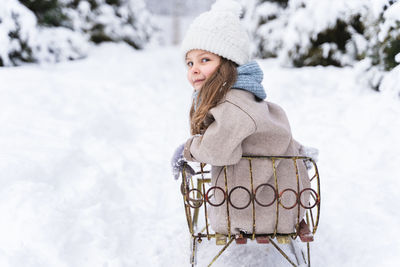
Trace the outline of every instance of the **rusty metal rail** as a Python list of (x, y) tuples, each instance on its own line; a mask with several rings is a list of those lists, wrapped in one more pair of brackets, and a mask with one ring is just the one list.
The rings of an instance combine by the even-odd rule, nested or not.
[[(206, 170), (207, 165), (203, 163), (200, 164), (200, 171), (188, 179), (186, 178), (185, 168), (183, 168), (181, 178), (182, 176), (181, 193), (182, 193), (186, 217), (189, 231), (192, 237), (192, 246), (191, 265), (195, 267), (196, 249), (196, 242), (201, 242), (204, 237), (208, 240), (215, 239), (217, 244), (224, 246), (214, 258), (209, 265), (210, 267), (235, 239), (238, 244), (238, 240), (248, 239), (252, 240), (260, 238), (264, 238), (266, 243), (271, 243), (288, 262), (293, 266), (297, 266), (272, 239), (276, 239), (281, 244), (286, 244), (290, 243), (299, 236), (301, 223), (300, 212), (301, 207), (306, 210), (305, 218), (307, 222), (312, 228), (311, 232), (314, 236), (317, 230), (320, 216), (321, 195), (320, 188), (320, 179), (316, 163), (310, 157), (298, 156), (244, 156), (241, 158), (249, 161), (249, 175), (250, 189), (243, 186), (237, 186), (232, 188), (228, 188), (227, 166), (223, 166), (224, 176), (224, 188), (215, 185), (211, 185), (210, 171)], [(244, 209), (249, 207), (250, 205), (252, 212), (252, 233), (248, 233), (232, 234), (230, 209)], [(269, 207), (275, 204), (275, 209), (276, 219), (273, 232), (260, 234), (256, 233), (256, 205), (263, 207)], [(273, 172), (272, 183), (263, 183), (254, 188), (252, 161), (255, 159), (265, 159), (271, 161)], [(226, 205), (227, 223), (227, 234), (216, 233), (211, 231), (208, 215), (208, 206), (217, 207)], [(290, 188), (279, 188), (278, 185), (279, 178), (277, 174), (277, 161), (288, 160), (293, 162), (294, 169), (293, 178), (296, 182), (297, 186), (297, 190)], [(280, 209), (297, 209), (297, 221), (292, 233), (279, 233), (278, 230)], [(300, 190), (300, 181), (298, 163), (300, 161), (308, 161), (312, 163), (313, 168), (308, 171), (311, 186)], [(240, 190), (244, 192), (248, 195), (249, 201), (243, 205), (234, 204), (234, 196), (235, 192)], [(263, 203), (257, 196), (257, 192), (263, 187), (268, 188), (270, 192), (271, 201), (267, 203)], [(282, 197), (287, 194), (293, 194), (295, 201), (289, 204), (283, 204)], [(212, 196), (217, 192), (221, 193), (223, 197), (221, 201), (217, 203), (212, 201)], [(204, 224), (201, 231), (197, 231), (201, 209), (204, 220)], [(311, 267), (310, 258), (310, 245), (307, 241), (307, 265)], [(310, 198), (307, 203), (303, 203), (302, 198), (303, 194), (309, 194)]]

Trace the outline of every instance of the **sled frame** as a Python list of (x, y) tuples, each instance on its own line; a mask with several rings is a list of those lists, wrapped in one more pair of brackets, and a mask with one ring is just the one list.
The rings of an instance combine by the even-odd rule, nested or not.
[[(226, 201), (228, 234), (210, 233), (208, 220), (207, 207), (207, 201), (210, 206), (211, 204), (208, 200), (208, 194), (210, 190), (206, 191), (206, 184), (211, 184), (211, 178), (205, 177), (211, 173), (203, 168), (207, 165), (200, 162), (200, 171), (188, 179), (186, 179), (185, 164), (181, 174), (182, 181), (181, 188), (187, 222), (189, 231), (191, 235), (191, 250), (190, 263), (192, 267), (196, 266), (196, 259), (197, 243), (201, 243), (206, 237), (209, 242), (213, 237), (218, 245), (218, 240), (229, 240), (222, 243), (223, 247), (207, 266), (211, 266), (234, 241), (246, 239), (254, 240), (258, 237), (267, 238), (269, 243), (284, 257), (291, 266), (298, 266), (302, 260), (307, 266), (311, 267), (310, 246), (310, 242), (306, 242), (307, 252), (307, 261), (303, 251), (297, 247), (294, 241), (299, 235), (300, 215), (300, 205), (307, 210), (305, 216), (307, 224), (312, 226), (311, 232), (314, 237), (317, 230), (320, 216), (321, 193), (320, 190), (320, 179), (318, 169), (315, 162), (312, 158), (303, 156), (243, 156), (242, 159), (247, 159), (249, 163), (249, 175), (251, 187), (250, 200), (248, 207), (251, 203), (252, 210), (253, 228), (253, 233), (242, 233), (234, 235), (231, 232), (229, 210), (233, 205), (227, 196), (228, 188), (227, 166), (224, 166), (225, 197), (223, 205)], [(276, 219), (274, 232), (269, 234), (255, 234), (255, 203), (259, 203), (255, 196), (255, 190), (253, 186), (252, 163), (252, 159), (263, 159), (270, 160), (273, 168), (275, 192)], [(280, 207), (287, 208), (280, 201), (280, 197), (287, 190), (291, 191), (296, 194), (297, 202), (295, 205), (288, 208), (298, 208), (298, 214), (295, 232), (287, 234), (282, 234), (277, 232), (279, 211)], [(292, 160), (295, 170), (295, 174), (297, 185), (297, 191), (286, 189), (279, 194), (278, 179), (276, 172), (276, 161), (281, 160)], [(314, 172), (310, 177), (310, 182), (315, 188), (306, 188), (300, 191), (300, 181), (297, 163), (298, 160), (308, 161), (312, 163)], [(292, 261), (289, 257), (279, 246), (274, 239), (279, 243), (284, 244), (290, 244), (296, 258), (297, 264)], [(311, 190), (310, 199), (312, 198), (314, 203), (307, 206), (301, 203), (301, 194), (306, 190)], [(201, 206), (204, 210), (205, 226), (200, 232), (194, 233), (198, 223)], [(197, 177), (197, 185), (195, 186), (196, 181), (194, 177)], [(215, 188), (215, 189), (224, 190), (220, 188)]]

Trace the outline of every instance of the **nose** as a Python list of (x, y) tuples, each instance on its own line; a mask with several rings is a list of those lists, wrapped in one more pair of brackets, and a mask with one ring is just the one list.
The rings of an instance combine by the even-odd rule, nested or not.
[(197, 65), (196, 64), (193, 64), (192, 68), (191, 66), (191, 72), (194, 74), (198, 74), (200, 71)]

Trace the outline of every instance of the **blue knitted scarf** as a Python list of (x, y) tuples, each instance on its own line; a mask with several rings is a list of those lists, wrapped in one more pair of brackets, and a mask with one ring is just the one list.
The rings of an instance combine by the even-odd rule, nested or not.
[[(232, 88), (244, 90), (252, 93), (256, 96), (261, 99), (265, 99), (266, 95), (265, 91), (261, 83), (263, 79), (263, 73), (257, 62), (253, 61), (248, 63), (237, 67), (237, 73), (238, 71), (237, 79), (235, 83)], [(199, 90), (194, 90), (193, 95), (192, 93), (192, 98), (194, 102), (194, 108), (196, 111), (198, 103), (200, 103), (201, 99), (197, 99), (199, 94)]]
[(263, 73), (261, 69), (256, 61), (252, 61), (248, 63), (243, 65), (242, 65), (237, 68), (238, 74), (236, 83), (232, 87), (232, 88), (245, 90), (251, 92), (256, 96), (261, 99), (265, 99), (266, 95), (265, 91), (261, 83), (263, 79)]

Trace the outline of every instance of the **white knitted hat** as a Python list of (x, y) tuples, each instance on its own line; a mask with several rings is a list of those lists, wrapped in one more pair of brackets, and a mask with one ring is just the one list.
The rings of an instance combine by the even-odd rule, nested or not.
[(184, 57), (191, 50), (196, 49), (200, 49), (208, 51), (231, 60), (239, 65), (245, 64), (249, 61), (250, 53), (250, 42), (246, 31), (241, 24), (240, 20), (241, 6), (239, 3), (233, 0), (217, 0), (212, 6), (210, 11), (200, 14), (191, 24), (186, 34), (181, 47)]

